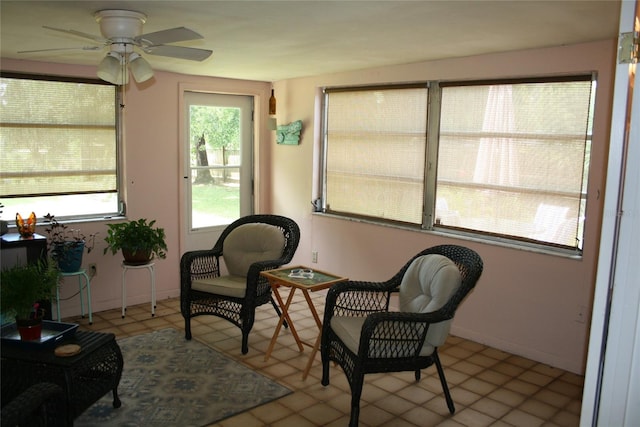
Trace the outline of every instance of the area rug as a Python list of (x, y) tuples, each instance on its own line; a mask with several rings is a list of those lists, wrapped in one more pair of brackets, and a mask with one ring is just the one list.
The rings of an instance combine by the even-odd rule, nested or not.
[(118, 390), (123, 405), (115, 410), (112, 405), (113, 397), (111, 391), (74, 421), (75, 427), (116, 426), (126, 427), (139, 426), (205, 426), (287, 395), (292, 391), (244, 366), (195, 340), (185, 341), (184, 334), (174, 329), (166, 329), (118, 340), (124, 359), (123, 373)]

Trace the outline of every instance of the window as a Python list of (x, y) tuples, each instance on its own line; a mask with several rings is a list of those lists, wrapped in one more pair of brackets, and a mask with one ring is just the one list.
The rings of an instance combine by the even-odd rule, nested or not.
[(0, 147), (3, 154), (0, 164), (0, 199), (5, 206), (4, 211), (10, 216), (19, 211), (23, 215), (34, 211), (39, 218), (50, 212), (60, 218), (98, 217), (117, 214), (119, 210), (117, 144), (117, 87), (94, 80), (60, 79), (4, 74), (0, 78)]
[(184, 95), (185, 105), (185, 119), (188, 123), (184, 130), (188, 132), (185, 139), (185, 161), (184, 168), (190, 177), (184, 207), (188, 209), (184, 216), (190, 218), (187, 234), (196, 231), (200, 233), (209, 228), (225, 226), (242, 216), (252, 213), (252, 186), (253, 100), (253, 96), (194, 92), (186, 91)]
[(375, 88), (330, 92), (326, 105), (326, 205), (334, 212), (420, 224), (422, 220), (422, 203), (424, 191), (424, 178), (428, 92), (426, 85), (417, 87)]
[(581, 251), (591, 136), (593, 86), (591, 75), (566, 78), (454, 83), (430, 82), (428, 86), (325, 89), (325, 113), (324, 204), (326, 212), (400, 223), (448, 232), (481, 234), (488, 237), (522, 241)]

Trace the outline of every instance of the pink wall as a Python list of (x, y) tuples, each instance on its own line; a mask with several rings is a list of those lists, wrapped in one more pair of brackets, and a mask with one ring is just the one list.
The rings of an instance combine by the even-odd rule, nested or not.
[[(167, 258), (156, 262), (156, 292), (159, 299), (179, 296), (179, 264), (181, 249), (179, 213), (182, 200), (180, 190), (182, 171), (180, 163), (179, 108), (180, 87), (210, 92), (252, 94), (256, 97), (257, 110), (266, 109), (271, 84), (263, 82), (210, 78), (169, 73), (156, 72), (154, 78), (140, 85), (132, 83), (128, 86), (125, 96), (125, 135), (122, 155), (125, 163), (123, 183), (126, 195), (127, 215), (131, 219), (144, 218), (157, 220), (157, 225), (165, 229), (168, 247)], [(91, 283), (93, 310), (98, 311), (121, 307), (121, 289), (122, 275), (120, 255), (103, 254), (106, 224), (116, 220), (106, 220), (75, 225), (86, 233), (99, 232), (95, 250), (85, 256), (82, 264), (97, 263), (98, 273)], [(89, 77), (95, 77), (95, 67), (86, 67), (13, 60), (2, 60), (2, 69), (6, 71)], [(127, 300), (129, 305), (148, 302), (151, 298), (149, 274), (146, 270), (130, 270), (127, 274)], [(80, 314), (79, 298), (73, 296), (78, 290), (76, 282), (72, 279), (61, 288), (62, 298), (71, 298), (61, 303), (62, 317)], [(271, 135), (258, 117), (256, 128), (256, 157), (259, 163), (268, 165), (270, 155), (269, 144), (259, 144), (260, 140), (268, 140)], [(257, 167), (258, 189), (269, 185), (270, 179), (268, 167)], [(270, 204), (269, 197), (259, 196), (256, 203), (256, 210), (268, 211)]]
[[(161, 299), (179, 295), (181, 173), (179, 143), (179, 87), (188, 87), (217, 92), (255, 94), (259, 105), (256, 139), (257, 211), (287, 215), (299, 222), (302, 232), (302, 240), (293, 262), (310, 265), (357, 279), (386, 279), (396, 272), (409, 256), (426, 247), (442, 243), (462, 244), (477, 250), (485, 261), (485, 270), (477, 288), (460, 309), (454, 323), (453, 333), (574, 372), (583, 372), (589, 324), (576, 322), (578, 306), (591, 307), (594, 283), (605, 174), (611, 91), (611, 71), (615, 53), (615, 41), (606, 41), (581, 45), (421, 63), (276, 82), (275, 90), (278, 101), (278, 122), (282, 124), (297, 120), (304, 121), (300, 146), (276, 146), (274, 134), (263, 126), (270, 83), (199, 77), (158, 72), (154, 79), (141, 85), (129, 84), (125, 101), (125, 184), (129, 217), (154, 219), (166, 230), (169, 249), (167, 259), (156, 262), (157, 297)], [(319, 114), (319, 88), (324, 86), (440, 79), (469, 79), (580, 72), (598, 70), (599, 79), (584, 253), (583, 259), (571, 259), (475, 241), (456, 239), (433, 233), (412, 231), (344, 220), (311, 213), (310, 201), (318, 196)], [(92, 282), (93, 311), (121, 307), (119, 256), (101, 255), (104, 244), (100, 237), (96, 250), (87, 255), (84, 263), (98, 263), (98, 275)], [(2, 70), (93, 77), (96, 68), (10, 60), (2, 60)], [(147, 302), (151, 299), (147, 271), (130, 271), (127, 276), (129, 304)], [(78, 297), (62, 303), (62, 316), (79, 314)], [(93, 222), (82, 225), (82, 231), (106, 233), (105, 222)], [(63, 297), (73, 295), (77, 289), (75, 282), (63, 287)], [(319, 252), (318, 264), (311, 264), (311, 251)]]
[[(587, 44), (436, 61), (291, 80), (275, 83), (276, 95), (287, 107), (279, 110), (278, 121), (284, 123), (301, 119), (304, 124), (300, 146), (273, 146), (273, 208), (296, 219), (304, 232), (295, 261), (357, 279), (380, 280), (389, 278), (414, 254), (423, 248), (442, 243), (462, 244), (475, 249), (484, 259), (485, 269), (477, 288), (459, 310), (453, 326), (455, 334), (577, 373), (584, 372), (589, 322), (594, 286), (606, 166), (611, 103), (612, 71), (615, 60), (615, 40)], [(320, 214), (312, 214), (310, 201), (319, 196), (320, 189), (317, 170), (320, 142), (318, 105), (321, 87), (407, 81), (471, 79), (575, 73), (597, 71), (599, 76), (589, 186), (584, 255), (580, 259), (542, 253), (479, 241), (466, 240), (431, 232), (411, 231), (336, 218)], [(581, 306), (586, 307), (584, 322), (577, 321)], [(318, 264), (311, 264), (312, 251), (318, 251)]]

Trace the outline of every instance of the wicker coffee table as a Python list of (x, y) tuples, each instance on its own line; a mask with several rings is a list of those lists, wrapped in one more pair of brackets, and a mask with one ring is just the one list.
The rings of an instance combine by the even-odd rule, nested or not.
[(59, 344), (77, 344), (82, 348), (78, 354), (68, 357), (55, 356), (53, 347), (40, 349), (27, 348), (16, 345), (3, 345), (1, 353), (2, 382), (2, 406), (33, 384), (48, 382), (58, 384), (64, 391), (67, 404), (68, 425), (73, 425), (73, 420), (109, 391), (113, 392), (113, 406), (118, 409), (121, 405), (117, 392), (123, 369), (123, 358), (114, 334), (83, 331), (77, 331), (73, 337)]

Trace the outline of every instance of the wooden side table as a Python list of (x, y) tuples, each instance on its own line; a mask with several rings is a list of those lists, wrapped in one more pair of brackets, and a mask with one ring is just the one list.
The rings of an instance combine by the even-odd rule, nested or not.
[[(309, 293), (329, 288), (334, 284), (349, 279), (329, 273), (302, 266), (296, 266), (260, 272), (262, 276), (268, 280), (278, 303), (282, 311), (281, 315), (265, 355), (265, 362), (269, 359), (285, 319), (300, 351), (303, 352), (303, 345), (311, 347), (312, 351), (302, 376), (304, 381), (307, 377), (320, 344), (322, 329), (322, 323)], [(301, 340), (289, 315), (288, 310), (297, 289), (302, 291), (311, 313), (319, 330), (318, 336), (312, 345)], [(291, 288), (285, 303), (281, 296), (279, 290), (280, 286)]]

